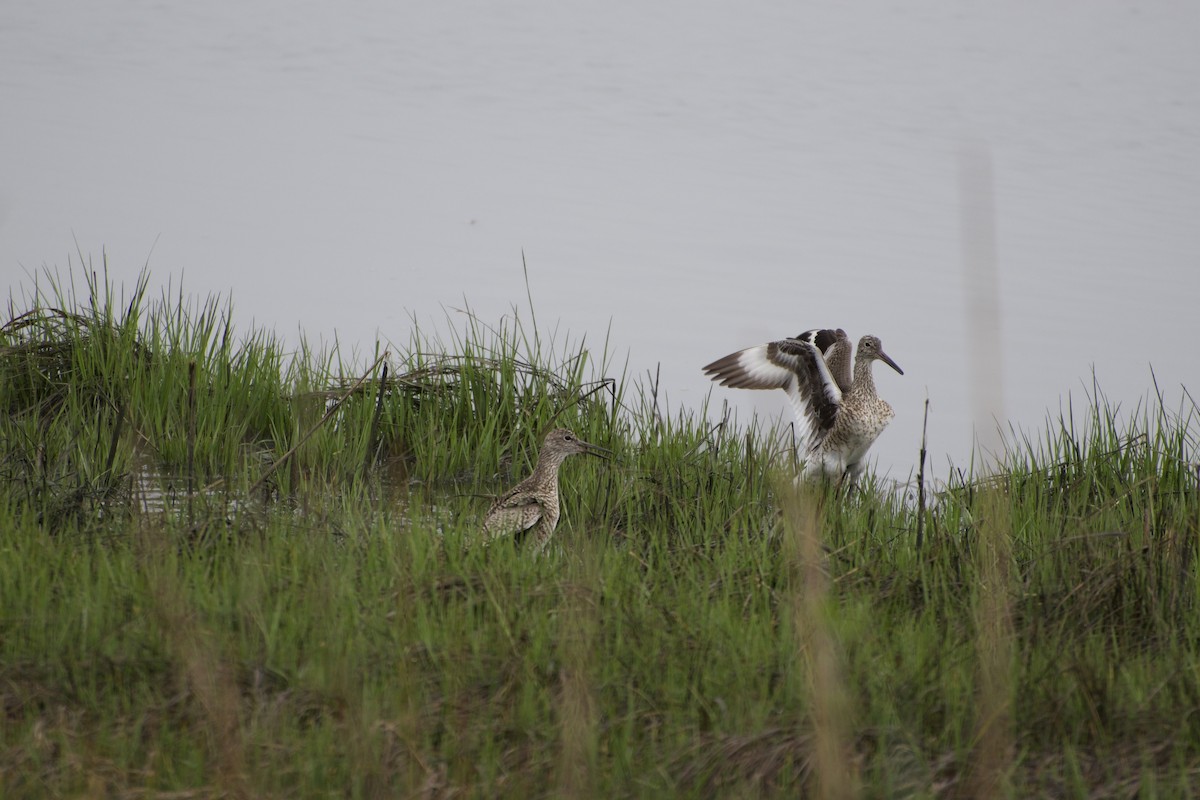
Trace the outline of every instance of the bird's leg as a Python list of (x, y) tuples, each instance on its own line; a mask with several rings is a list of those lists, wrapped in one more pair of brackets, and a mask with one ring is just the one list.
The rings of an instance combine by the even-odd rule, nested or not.
[(857, 476), (849, 466), (842, 473), (837, 482), (837, 492), (841, 495), (843, 500), (848, 500), (854, 492), (857, 487)]
[(553, 529), (548, 529), (547, 525), (538, 525), (532, 536), (528, 537), (530, 540), (527, 546), (535, 557), (539, 556), (543, 554), (554, 533)]

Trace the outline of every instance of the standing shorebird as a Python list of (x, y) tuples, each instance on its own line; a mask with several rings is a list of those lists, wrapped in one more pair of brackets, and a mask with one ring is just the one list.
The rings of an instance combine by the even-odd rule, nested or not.
[(821, 475), (856, 480), (864, 468), (863, 460), (871, 445), (895, 415), (890, 405), (878, 396), (872, 374), (872, 361), (881, 360), (903, 375), (902, 369), (884, 352), (879, 337), (869, 335), (860, 338), (852, 376), (850, 372), (850, 342), (843, 330), (818, 329), (805, 332), (799, 336), (749, 348), (715, 361), (705, 367), (705, 372), (722, 385), (738, 388), (764, 389), (781, 388), (787, 392), (799, 422), (809, 431), (804, 471), (806, 477)]
[(493, 501), (484, 519), (482, 532), (489, 541), (505, 535), (512, 535), (518, 539), (531, 538), (534, 554), (540, 553), (552, 537), (560, 515), (560, 503), (558, 491), (558, 471), (563, 461), (570, 455), (582, 453), (604, 456), (610, 451), (581, 440), (572, 431), (559, 428), (548, 433), (543, 442), (533, 474)]

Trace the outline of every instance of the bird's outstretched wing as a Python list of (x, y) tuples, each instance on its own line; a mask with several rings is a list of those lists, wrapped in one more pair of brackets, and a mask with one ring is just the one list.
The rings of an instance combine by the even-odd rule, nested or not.
[(822, 438), (832, 426), (842, 402), (842, 390), (832, 374), (819, 347), (814, 342), (821, 331), (808, 331), (800, 337), (781, 340), (745, 349), (719, 359), (706, 366), (703, 370), (723, 386), (752, 389), (782, 389), (787, 392), (798, 421), (807, 431), (807, 437), (812, 444)]

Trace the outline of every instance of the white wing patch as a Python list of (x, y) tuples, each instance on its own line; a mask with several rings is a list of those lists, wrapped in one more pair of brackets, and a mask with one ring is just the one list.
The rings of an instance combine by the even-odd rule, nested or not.
[(735, 388), (760, 389), (768, 389), (785, 388), (794, 377), (794, 372), (786, 366), (772, 362), (768, 356), (769, 345), (764, 344), (734, 353), (707, 366), (705, 370), (723, 385)]

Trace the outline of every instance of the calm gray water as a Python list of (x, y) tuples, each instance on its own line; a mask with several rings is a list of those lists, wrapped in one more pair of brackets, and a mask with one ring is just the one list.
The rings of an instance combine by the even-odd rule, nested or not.
[[(930, 448), (935, 467), (968, 461), (975, 415), (992, 413), (1032, 431), (1096, 378), (1112, 400), (1132, 406), (1149, 391), (1151, 363), (1170, 403), (1196, 384), (1200, 241), (1200, 4), (1186, 2), (789, 4), (516, 2), (99, 4), (50, 0), (7, 7), (0, 32), (0, 280), (18, 295), (37, 269), (107, 252), (112, 275), (129, 282), (148, 261), (155, 286), (172, 280), (194, 294), (232, 293), (239, 322), (332, 339), (366, 354), (378, 336), (405, 343), (412, 317), (441, 330), (466, 302), (487, 322), (526, 302), (521, 253), (525, 253), (538, 320), (599, 345), (605, 336), (639, 374), (661, 363), (662, 386), (673, 406), (698, 406), (711, 389), (699, 367), (727, 352), (820, 325), (879, 335), (906, 375), (876, 369), (877, 384), (898, 415), (875, 447), (879, 468), (902, 480), (917, 458), (923, 399), (930, 397)], [(770, 414), (786, 413), (784, 394), (714, 389), (714, 400)], [(964, 247), (963, 220), (991, 205), (983, 225), (996, 239)], [(970, 319), (991, 359), (973, 368)], [(965, 180), (975, 165), (991, 163), (992, 182)], [(968, 279), (968, 265), (990, 264), (995, 276)]]

